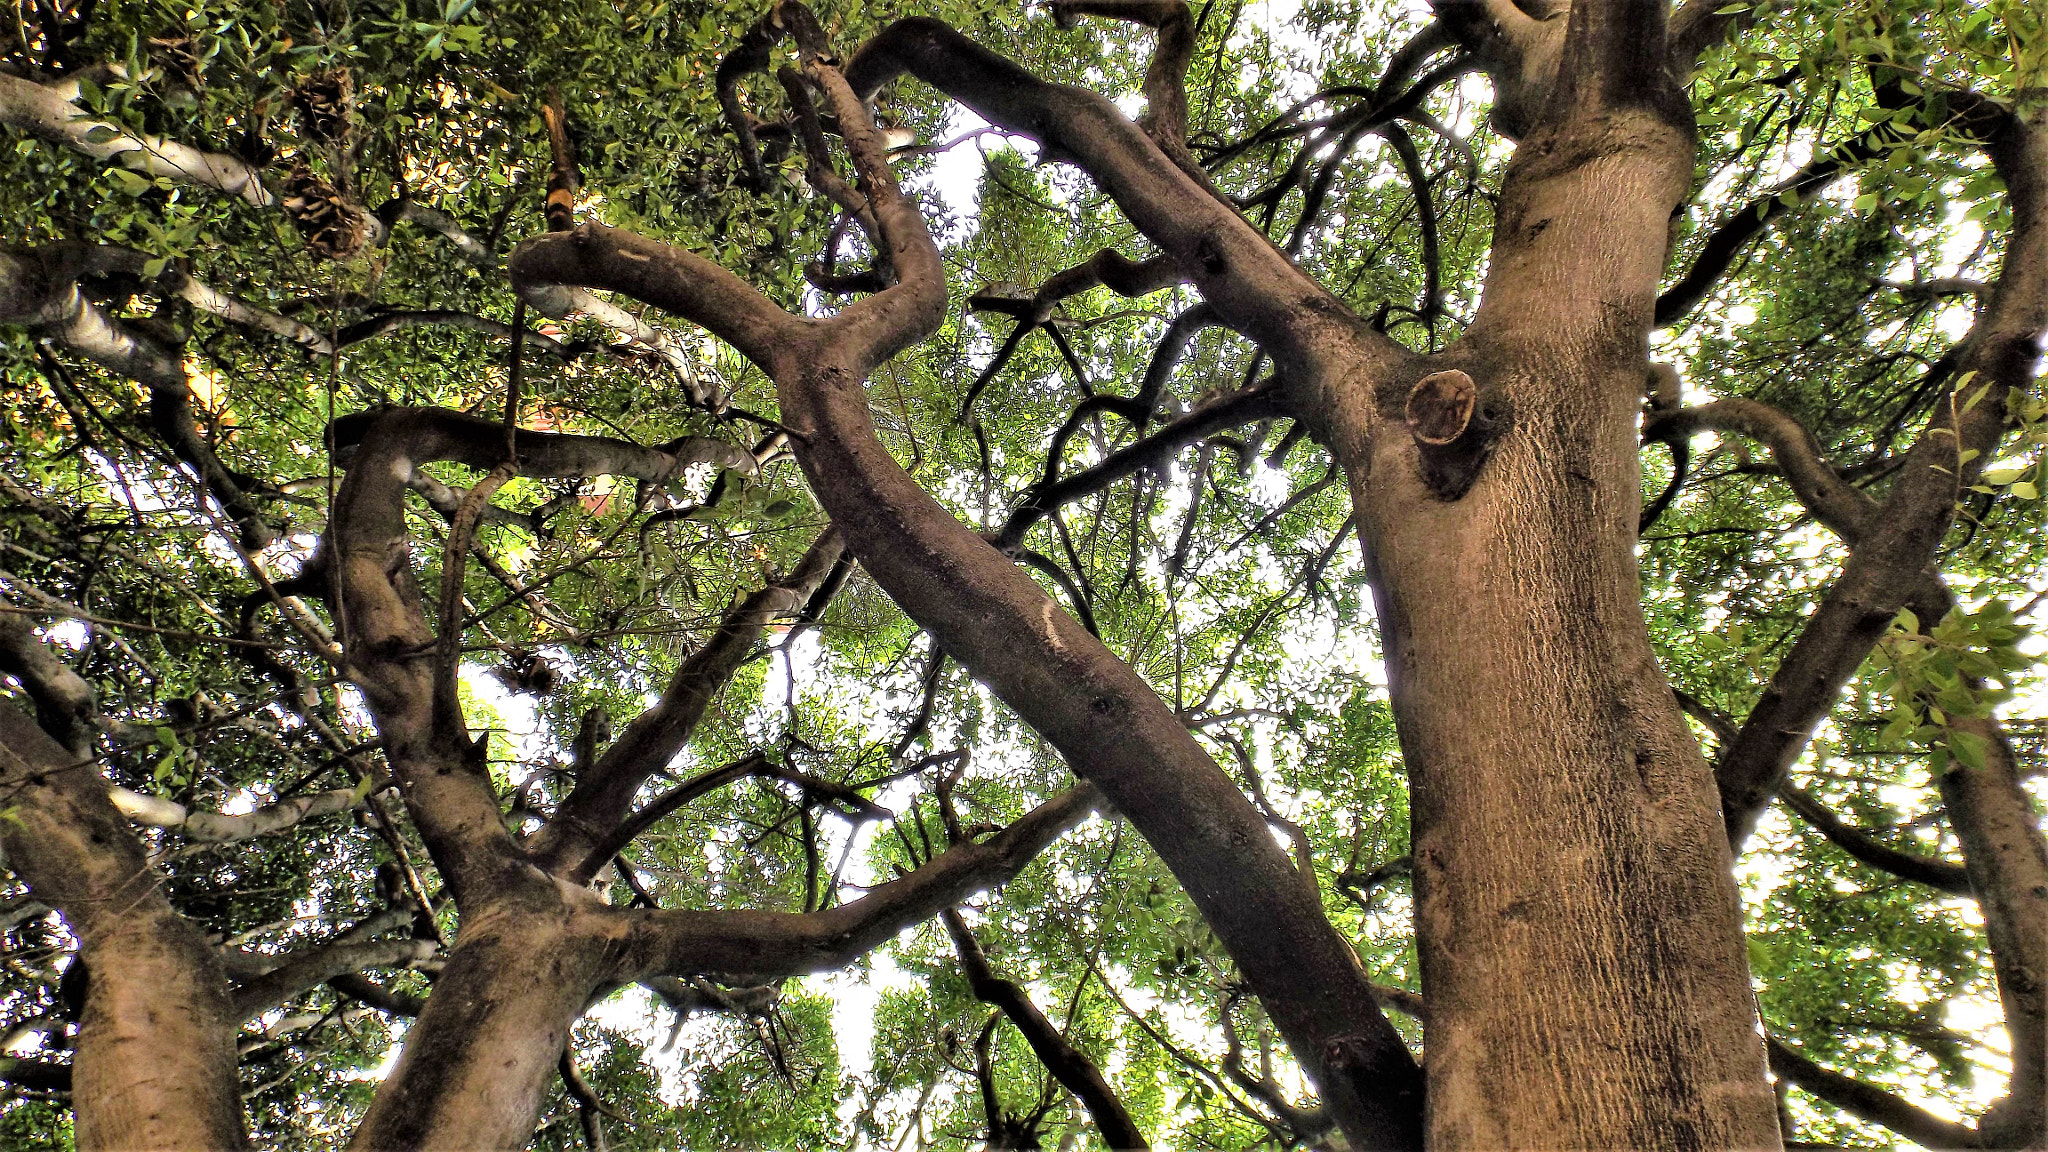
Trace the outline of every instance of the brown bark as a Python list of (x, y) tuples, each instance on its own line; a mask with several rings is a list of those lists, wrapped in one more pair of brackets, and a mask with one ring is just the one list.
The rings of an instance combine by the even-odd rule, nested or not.
[[(499, 869), (495, 888), (466, 906), (456, 946), (410, 1033), (399, 1063), (379, 1090), (350, 1147), (360, 1150), (462, 1148), (511, 1150), (525, 1147), (572, 1027), (600, 988), (660, 976), (756, 976), (764, 981), (842, 967), (908, 927), (984, 888), (1004, 882), (1097, 806), (1098, 794), (1083, 785), (1050, 800), (986, 840), (958, 845), (918, 869), (846, 905), (804, 914), (746, 910), (630, 911), (608, 908), (590, 890), (547, 876), (531, 865)], [(352, 981), (341, 990), (375, 1004), (382, 990)]]
[(0, 774), (8, 816), (0, 822), (0, 848), (37, 898), (60, 911), (80, 942), (79, 961), (89, 975), (72, 1068), (76, 1146), (84, 1152), (159, 1149), (170, 1151), (245, 1148), (237, 1087), (233, 1016), (219, 959), (196, 927), (172, 911), (139, 844), (109, 800), (95, 764), (66, 752), (15, 707), (0, 702)]
[(513, 1150), (525, 1147), (572, 1027), (611, 972), (614, 947), (625, 926), (588, 891), (542, 881), (465, 912), (456, 947), (408, 1037), (399, 1062), (377, 1094), (349, 1147), (358, 1152), (389, 1152), (454, 1147)]
[(900, 283), (823, 322), (786, 316), (729, 274), (697, 256), (617, 232), (588, 229), (529, 242), (513, 259), (515, 280), (611, 287), (705, 324), (769, 371), (779, 384), (784, 419), (811, 484), (876, 582), (1106, 792), (1157, 848), (1226, 943), (1347, 1132), (1364, 1147), (1414, 1147), (1419, 1086), (1414, 1061), (1380, 1011), (1356, 959), (1269, 835), (1259, 814), (1142, 680), (1062, 611), (1030, 580), (930, 498), (885, 452), (868, 417), (863, 378), (877, 364), (931, 331), (944, 314), (943, 268), (914, 204), (898, 193), (858, 97), (907, 68), (1000, 122), (1021, 123), (1087, 162), (1152, 237), (1190, 267), (1203, 290), (1237, 304), (1241, 326), (1298, 350), (1331, 330), (1349, 334), (1364, 328), (1253, 229), (1209, 194), (1107, 101), (1090, 93), (1047, 85), (933, 20), (907, 20), (891, 27), (853, 58), (846, 81), (812, 59), (806, 72), (833, 103)]
[[(1323, 407), (1329, 438), (1348, 471), (1369, 559), (1411, 791), (1418, 942), (1427, 1007), (1430, 1147), (1773, 1147), (1778, 1136), (1753, 1014), (1738, 902), (1711, 776), (1654, 659), (1642, 614), (1634, 554), (1639, 498), (1636, 418), (1668, 217), (1691, 179), (1691, 135), (1641, 53), (1658, 39), (1653, 5), (1573, 5), (1562, 68), (1508, 173), (1479, 317), (1445, 354), (1355, 384)], [(1472, 429), (1442, 448), (1375, 414), (1435, 372), (1465, 371), (1478, 390)], [(1506, 24), (1505, 53), (1515, 36), (1541, 32), (1505, 3), (1484, 6)]]
[(1985, 1148), (2038, 1148), (2048, 1143), (2048, 847), (2030, 799), (2021, 785), (2012, 747), (1994, 720), (1987, 718), (1957, 718), (1955, 726), (1985, 742), (1984, 764), (1974, 768), (1953, 758), (1938, 780), (1943, 800), (1962, 847), (1967, 875), (1978, 897), (2009, 1038), (2012, 1070), (2007, 1094), (1979, 1119)]

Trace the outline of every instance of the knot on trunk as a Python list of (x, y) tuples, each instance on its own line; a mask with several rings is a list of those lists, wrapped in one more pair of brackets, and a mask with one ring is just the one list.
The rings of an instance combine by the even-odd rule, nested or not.
[(1424, 484), (1437, 498), (1451, 502), (1462, 497), (1470, 488), (1508, 420), (1508, 406), (1501, 395), (1484, 395), (1469, 374), (1455, 368), (1428, 374), (1414, 385), (1406, 398), (1405, 421), (1418, 447), (1419, 467)]
[(1476, 399), (1476, 388), (1471, 377), (1463, 371), (1449, 370), (1427, 375), (1412, 388), (1407, 399), (1406, 420), (1412, 433), (1421, 444), (1445, 446), (1463, 434), (1471, 419)]

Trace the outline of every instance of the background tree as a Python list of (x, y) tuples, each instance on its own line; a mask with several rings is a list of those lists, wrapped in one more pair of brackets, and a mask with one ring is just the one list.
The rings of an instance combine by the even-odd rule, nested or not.
[(1749, 1146), (1906, 1140), (1933, 1147), (2036, 1147), (2044, 1141), (2048, 866), (2039, 825), (2035, 609), (2044, 404), (2031, 390), (2048, 309), (2042, 18), (2023, 5), (1440, 4), (1333, 8), (1058, 0), (1050, 11), (489, 5), (23, 5), (0, 77), (8, 172), (0, 289), (8, 393), (0, 609), (7, 850), (5, 1128), (10, 1144), (84, 1147), (1040, 1144)]

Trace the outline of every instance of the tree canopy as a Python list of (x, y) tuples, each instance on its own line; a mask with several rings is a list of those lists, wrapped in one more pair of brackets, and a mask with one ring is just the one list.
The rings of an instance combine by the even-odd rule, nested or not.
[[(1654, 1066), (1696, 1027), (1701, 1058), (1615, 1090), (1650, 1103), (1609, 1127), (1660, 1147), (1734, 1146), (1748, 1106), (1790, 1146), (2037, 1147), (2048, 1135), (2048, 904), (2040, 647), (2048, 400), (2031, 388), (2048, 311), (2048, 17), (2021, 0), (1325, 3), (1062, 0), (1020, 5), (412, 0), (24, 0), (0, 40), (0, 844), (0, 1143), (10, 1147), (422, 1147), (466, 1131), (493, 1148), (1421, 1147), (1489, 1145), (1498, 1081), (1601, 1074), (1516, 1045), (1604, 1041), (1591, 1001), (1680, 1024), (1612, 1041), (1616, 1069)], [(117, 1102), (141, 1065), (193, 1116), (137, 1119)]]

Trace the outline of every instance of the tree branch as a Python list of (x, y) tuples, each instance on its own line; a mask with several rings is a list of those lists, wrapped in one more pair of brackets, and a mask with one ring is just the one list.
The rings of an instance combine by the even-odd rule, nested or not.
[[(839, 535), (830, 529), (820, 534), (791, 573), (762, 587), (726, 613), (713, 633), (677, 669), (658, 702), (634, 719), (577, 784), (528, 848), (537, 866), (578, 882), (586, 881), (617, 852), (667, 813), (650, 804), (648, 820), (626, 819), (642, 786), (686, 745), (716, 695), (749, 657), (771, 621), (797, 612), (832, 570), (844, 548)], [(676, 807), (695, 797), (671, 792)]]
[(878, 886), (859, 899), (818, 912), (656, 910), (627, 913), (629, 926), (617, 979), (636, 981), (655, 974), (689, 975), (711, 973), (736, 980), (759, 982), (842, 967), (907, 927), (920, 922), (986, 888), (1006, 882), (1050, 844), (1092, 812), (1102, 799), (1094, 788), (1083, 783), (1042, 804), (986, 840), (958, 843), (907, 875)]
[(1902, 851), (1885, 844), (1866, 832), (1843, 821), (1810, 794), (1795, 786), (1789, 780), (1779, 785), (1778, 795), (1787, 806), (1827, 839), (1864, 864), (1952, 895), (1969, 898), (1975, 895), (1963, 865)]
[(1015, 983), (998, 977), (956, 908), (946, 908), (940, 915), (951, 937), (974, 997), (999, 1009), (1019, 1031), (1048, 1072), (1084, 1103), (1108, 1149), (1149, 1149), (1149, 1144), (1093, 1060), (1072, 1045), (1033, 1003), (1027, 993)]
[(1972, 1149), (1982, 1147), (1978, 1133), (1970, 1127), (1941, 1119), (1884, 1090), (1824, 1068), (1775, 1038), (1767, 1039), (1770, 1069), (1775, 1073), (1823, 1101), (1864, 1120), (1894, 1131), (1921, 1145), (1933, 1149)]
[(432, 939), (403, 939), (373, 942), (336, 943), (285, 956), (274, 969), (241, 983), (233, 992), (233, 1011), (237, 1020), (244, 1023), (326, 982), (370, 968), (401, 967), (433, 958), (438, 946)]
[(240, 198), (258, 208), (269, 207), (275, 199), (263, 185), (259, 171), (237, 157), (203, 150), (159, 137), (135, 134), (91, 117), (78, 107), (79, 83), (74, 79), (38, 84), (0, 72), (0, 123), (54, 144), (153, 176), (164, 176), (202, 185)]
[[(1977, 129), (2008, 189), (2014, 223), (1998, 285), (1959, 348), (1958, 371), (1928, 428), (1907, 455), (1881, 508), (1869, 522), (1877, 527), (1855, 542), (1851, 557), (1779, 667), (1716, 770), (1731, 839), (1739, 851), (1764, 807), (1845, 684), (1908, 600), (1926, 585), (1930, 561), (1952, 521), (1958, 495), (1993, 456), (2011, 421), (2005, 398), (2031, 386), (2042, 331), (2048, 330), (2048, 132), (2037, 122), (1964, 102), (1962, 122)], [(1787, 456), (1788, 476), (1801, 456), (1795, 451)], [(1970, 124), (1971, 113), (1988, 117), (1991, 122)]]

